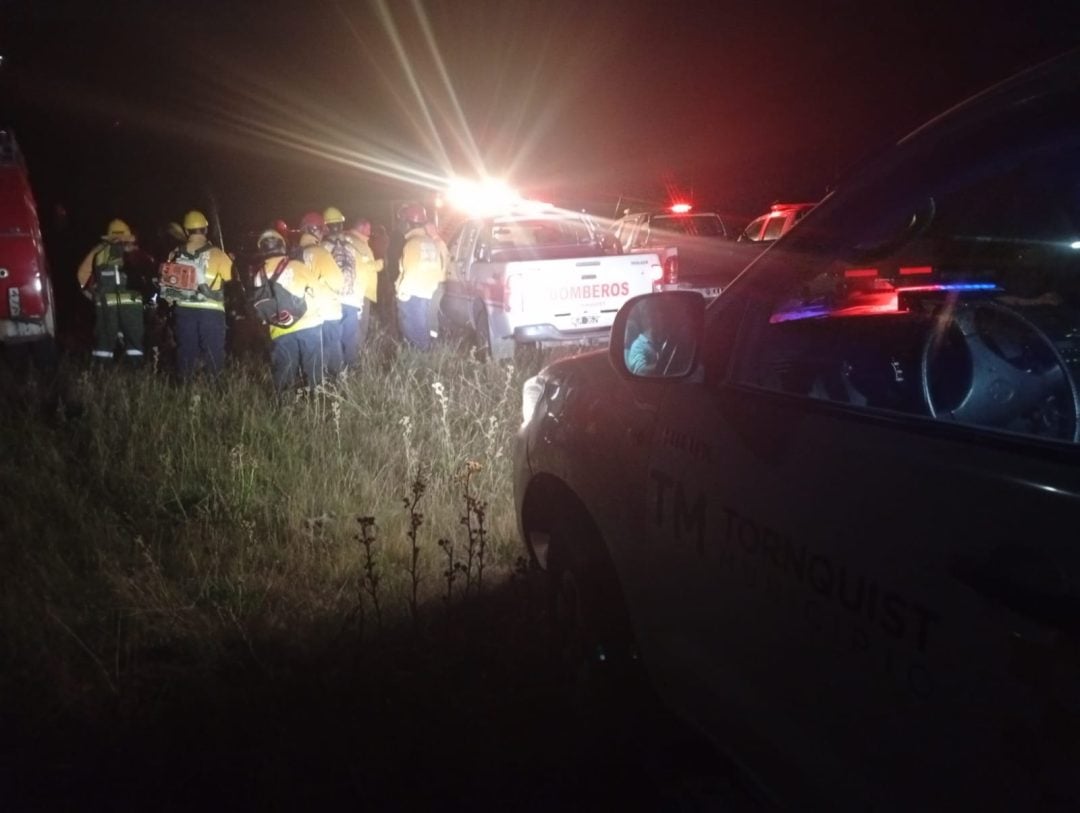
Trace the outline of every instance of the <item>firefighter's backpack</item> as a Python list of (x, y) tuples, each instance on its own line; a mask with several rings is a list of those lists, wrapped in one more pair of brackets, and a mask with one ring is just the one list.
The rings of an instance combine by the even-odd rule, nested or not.
[(272, 275), (268, 279), (263, 268), (255, 276), (253, 289), (249, 298), (258, 318), (265, 324), (283, 328), (290, 327), (305, 315), (307, 308), (307, 303), (305, 299), (290, 292), (278, 281), (291, 260), (287, 256), (281, 258)]
[(197, 287), (197, 269), (190, 264), (166, 262), (159, 265), (158, 276), (162, 299), (170, 302), (189, 301), (195, 298)]

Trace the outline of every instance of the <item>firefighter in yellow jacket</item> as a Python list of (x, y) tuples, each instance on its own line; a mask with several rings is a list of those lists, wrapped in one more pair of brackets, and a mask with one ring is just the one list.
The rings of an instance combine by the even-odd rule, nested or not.
[(372, 232), (372, 224), (366, 219), (361, 218), (344, 234), (355, 252), (356, 278), (353, 297), (350, 303), (359, 309), (359, 314), (354, 352), (358, 353), (366, 340), (377, 302), (379, 273), (383, 270), (384, 260), (375, 258), (369, 242)]
[(331, 253), (321, 245), (324, 229), (323, 216), (316, 212), (310, 212), (302, 217), (300, 225), (299, 250), (303, 261), (316, 283), (313, 289), (316, 305), (322, 317), (322, 352), (325, 375), (334, 380), (342, 373), (344, 363), (341, 342), (342, 296), (345, 280), (341, 269)]
[(270, 326), (271, 348), (271, 369), (275, 390), (280, 395), (292, 388), (301, 372), (310, 392), (323, 382), (322, 317), (314, 291), (319, 281), (303, 262), (289, 258), (284, 237), (274, 230), (267, 230), (260, 235), (257, 246), (262, 257), (262, 266), (255, 272), (254, 285), (260, 286), (280, 272), (275, 283), (306, 304), (304, 314), (287, 326)]
[(102, 239), (84, 258), (77, 271), (77, 279), (82, 291), (95, 304), (95, 338), (92, 358), (102, 361), (113, 361), (115, 347), (118, 337), (123, 339), (125, 357), (132, 362), (141, 362), (144, 355), (144, 321), (142, 296), (129, 283), (125, 262), (127, 255), (136, 248), (135, 238), (126, 222), (116, 218), (110, 222)]
[(332, 205), (323, 212), (325, 227), (322, 246), (331, 253), (341, 270), (343, 278), (341, 296), (340, 342), (343, 362), (345, 370), (354, 365), (358, 357), (359, 344), (358, 333), (361, 321), (364, 317), (363, 306), (363, 291), (359, 288), (357, 251), (344, 229), (345, 218), (343, 213)]
[(177, 351), (177, 372), (181, 379), (187, 379), (194, 371), (202, 354), (210, 374), (217, 375), (223, 369), (225, 360), (226, 324), (224, 293), (224, 283), (232, 279), (232, 261), (226, 253), (210, 243), (207, 233), (209, 224), (201, 211), (191, 210), (185, 216), (182, 223), (187, 239), (185, 244), (172, 252), (169, 257), (169, 263), (194, 266), (196, 289), (177, 296), (174, 300), (175, 335)]
[(404, 339), (410, 344), (422, 350), (430, 349), (432, 341), (429, 314), (433, 298), (446, 277), (446, 263), (438, 243), (429, 236), (426, 230), (427, 218), (426, 210), (420, 204), (408, 204), (399, 211), (399, 219), (405, 224), (405, 241), (400, 262), (400, 271), (396, 285), (396, 293), (400, 328)]

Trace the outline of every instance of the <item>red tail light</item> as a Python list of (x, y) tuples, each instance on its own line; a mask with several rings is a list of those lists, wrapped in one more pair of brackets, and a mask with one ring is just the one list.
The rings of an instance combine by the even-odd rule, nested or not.
[(679, 262), (677, 254), (666, 258), (663, 264), (663, 280), (666, 285), (674, 285), (678, 283)]
[[(520, 300), (523, 296), (523, 292), (521, 288), (522, 279), (520, 274), (512, 274), (505, 277), (504, 306), (504, 310), (509, 313), (515, 305), (515, 296)], [(519, 309), (523, 309), (523, 302), (518, 303)]]

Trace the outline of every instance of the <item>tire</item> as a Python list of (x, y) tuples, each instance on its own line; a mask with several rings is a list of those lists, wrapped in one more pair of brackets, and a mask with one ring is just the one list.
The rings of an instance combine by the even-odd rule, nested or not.
[(559, 514), (551, 531), (547, 573), (548, 611), (550, 650), (554, 668), (580, 699), (611, 698), (615, 688), (630, 688), (638, 684), (643, 677), (621, 589), (611, 563), (591, 522), (579, 513), (566, 511)]

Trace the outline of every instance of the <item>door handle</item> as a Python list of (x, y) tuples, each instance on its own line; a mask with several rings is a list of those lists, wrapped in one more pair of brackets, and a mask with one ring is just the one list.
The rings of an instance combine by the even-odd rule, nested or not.
[(949, 569), (953, 576), (987, 598), (1033, 620), (1067, 631), (1080, 631), (1080, 597), (1073, 592), (1066, 571), (1047, 555), (1028, 546), (1006, 545), (979, 559), (956, 558)]

